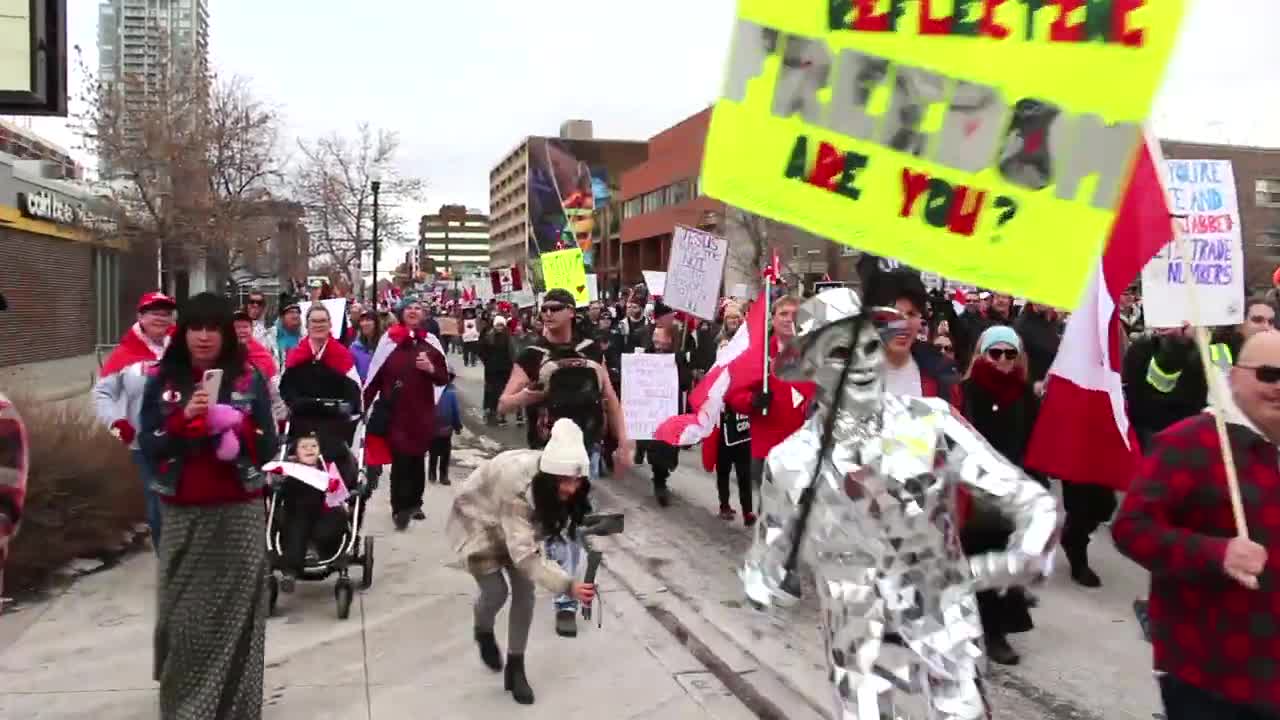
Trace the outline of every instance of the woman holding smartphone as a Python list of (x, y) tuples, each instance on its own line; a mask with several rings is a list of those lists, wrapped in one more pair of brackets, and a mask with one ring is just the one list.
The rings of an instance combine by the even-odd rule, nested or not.
[(249, 363), (234, 333), (232, 308), (227, 300), (209, 292), (191, 297), (182, 307), (174, 339), (147, 381), (143, 394), (138, 440), (154, 472), (153, 488), (161, 498), (165, 540), (160, 549), (154, 676), (160, 684), (161, 717), (254, 720), (262, 715), (267, 568), (262, 536), (265, 519), (261, 465), (276, 453), (277, 443), (266, 379)]

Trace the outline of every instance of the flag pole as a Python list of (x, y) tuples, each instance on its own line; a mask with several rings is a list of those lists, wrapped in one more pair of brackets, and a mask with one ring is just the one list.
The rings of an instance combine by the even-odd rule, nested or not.
[[(764, 334), (763, 363), (763, 380), (762, 388), (765, 395), (769, 392), (770, 358), (771, 318), (770, 308), (772, 283), (772, 260), (770, 267), (764, 274)], [(762, 417), (768, 415), (768, 406), (761, 410)]]

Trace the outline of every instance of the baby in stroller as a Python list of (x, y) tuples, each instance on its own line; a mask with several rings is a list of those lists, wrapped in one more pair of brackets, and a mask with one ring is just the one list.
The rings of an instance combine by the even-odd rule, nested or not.
[(288, 458), (272, 470), (281, 478), (274, 486), (273, 492), (278, 493), (283, 517), (275, 519), (280, 532), (282, 564), (281, 592), (293, 592), (295, 582), (306, 566), (308, 548), (313, 548), (318, 559), (325, 562), (339, 554), (350, 520), (347, 502), (356, 474), (350, 454), (327, 461), (322, 453), (319, 436), (313, 432), (298, 437)]

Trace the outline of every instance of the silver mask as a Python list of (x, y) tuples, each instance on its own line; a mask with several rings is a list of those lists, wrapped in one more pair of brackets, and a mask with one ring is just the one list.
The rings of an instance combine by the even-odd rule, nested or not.
[[(896, 331), (893, 311), (863, 311), (850, 290), (832, 290), (809, 300), (797, 314), (799, 334), (776, 368), (783, 379), (809, 379), (819, 384), (819, 405), (804, 426), (769, 453), (761, 493), (761, 518), (742, 573), (746, 594), (757, 606), (791, 605), (788, 561), (796, 538), (805, 487), (816, 484), (797, 559), (814, 577), (825, 623), (828, 664), (838, 703), (835, 718), (979, 720), (988, 712), (980, 685), (982, 631), (974, 592), (1033, 582), (1046, 575), (1057, 538), (1058, 514), (1054, 496), (997, 453), (943, 400), (897, 396), (884, 392), (883, 338)], [(977, 501), (998, 509), (1013, 521), (1015, 530), (1008, 550), (966, 558), (961, 550), (955, 514), (956, 491), (963, 484)]]

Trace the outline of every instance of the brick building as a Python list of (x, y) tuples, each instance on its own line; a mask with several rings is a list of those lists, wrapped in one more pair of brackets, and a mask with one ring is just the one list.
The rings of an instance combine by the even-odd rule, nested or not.
[(702, 194), (699, 180), (704, 147), (712, 111), (710, 107), (655, 135), (649, 142), (648, 159), (622, 176), (621, 274), (625, 285), (641, 282), (643, 270), (666, 270), (675, 225), (701, 228), (727, 237), (730, 249), (723, 282), (726, 289), (740, 282), (755, 290), (763, 261), (773, 251), (777, 252), (790, 285), (809, 285), (829, 274), (833, 279), (852, 278), (856, 251), (789, 225), (750, 216)]
[(1197, 143), (1169, 140), (1161, 140), (1161, 146), (1166, 159), (1191, 160), (1231, 160), (1236, 186), (1241, 219), (1246, 288), (1270, 288), (1272, 274), (1280, 263), (1280, 148), (1267, 148)]

